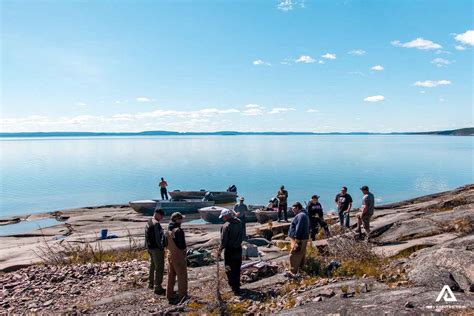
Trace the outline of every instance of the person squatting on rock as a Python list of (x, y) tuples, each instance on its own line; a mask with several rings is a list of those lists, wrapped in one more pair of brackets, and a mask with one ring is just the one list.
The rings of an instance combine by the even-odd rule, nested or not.
[(362, 186), (360, 189), (363, 194), (361, 211), (357, 215), (357, 231), (360, 236), (362, 234), (361, 230), (361, 226), (363, 226), (366, 233), (366, 241), (370, 240), (370, 220), (374, 213), (374, 206), (375, 202), (374, 195), (370, 192), (368, 186)]
[(295, 216), (292, 221), (289, 228), (288, 236), (290, 239), (291, 247), (289, 259), (290, 261), (290, 272), (294, 275), (298, 273), (300, 268), (304, 265), (307, 245), (309, 237), (309, 221), (308, 216), (300, 202), (296, 202), (292, 207), (293, 212)]
[(181, 213), (175, 211), (171, 216), (166, 234), (168, 254), (168, 279), (166, 292), (166, 296), (169, 301), (173, 300), (174, 288), (177, 277), (178, 285), (178, 301), (182, 301), (187, 295), (188, 287), (187, 264), (185, 235), (183, 230), (181, 227), (182, 221), (184, 217)]
[(248, 208), (246, 204), (244, 204), (245, 199), (243, 198), (245, 197), (240, 197), (240, 202), (235, 205), (234, 206), (233, 210), (236, 214), (236, 215), (240, 220), (242, 224), (243, 234), (243, 240), (247, 240), (246, 229), (246, 215), (248, 211)]
[(234, 294), (239, 295), (240, 293), (240, 275), (242, 260), (242, 246), (243, 234), (242, 225), (239, 219), (234, 216), (234, 212), (228, 209), (225, 209), (221, 211), (219, 218), (222, 218), (225, 222), (221, 228), (220, 245), (217, 252), (217, 258), (218, 260), (223, 249), (224, 251), (224, 260), (225, 270), (228, 280), (228, 282)]
[(288, 222), (288, 217), (287, 212), (288, 206), (287, 202), (288, 198), (288, 192), (283, 185), (282, 185), (277, 193), (278, 205), (278, 222), (281, 222), (283, 219), (283, 215), (284, 217), (285, 222)]
[(350, 226), (350, 211), (352, 206), (352, 202), (353, 202), (352, 198), (347, 192), (347, 187), (343, 186), (340, 193), (337, 194), (335, 198), (335, 202), (338, 209), (339, 221), (342, 229), (343, 228), (349, 228)]
[(145, 248), (147, 249), (150, 256), (149, 279), (148, 287), (154, 290), (155, 294), (161, 295), (165, 294), (165, 290), (162, 285), (164, 270), (164, 249), (166, 246), (166, 238), (160, 223), (164, 216), (164, 211), (161, 209), (156, 209), (153, 216), (148, 221), (145, 230)]
[(310, 234), (312, 241), (315, 241), (320, 227), (324, 229), (326, 237), (330, 237), (330, 234), (328, 226), (324, 219), (323, 209), (321, 205), (318, 200), (320, 196), (316, 195), (313, 195), (310, 201), (307, 206), (307, 213), (309, 217), (310, 223)]

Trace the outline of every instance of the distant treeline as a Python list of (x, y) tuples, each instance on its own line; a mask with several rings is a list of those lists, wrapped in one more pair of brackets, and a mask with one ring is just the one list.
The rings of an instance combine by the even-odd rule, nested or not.
[(41, 132), (29, 132), (7, 133), (0, 133), (0, 137), (76, 137), (99, 136), (187, 136), (210, 135), (224, 136), (247, 135), (436, 135), (459, 136), (474, 136), (474, 127), (452, 130), (424, 132), (406, 132), (384, 133), (358, 132), (352, 132), (348, 133), (340, 132), (323, 133), (307, 132), (245, 132), (229, 131), (207, 132), (184, 132), (162, 131), (125, 132)]

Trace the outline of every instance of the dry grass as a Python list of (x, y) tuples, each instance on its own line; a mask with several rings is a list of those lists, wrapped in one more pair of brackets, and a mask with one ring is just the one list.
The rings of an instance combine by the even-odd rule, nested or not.
[(139, 242), (128, 231), (128, 246), (122, 249), (106, 249), (101, 241), (92, 242), (84, 240), (77, 242), (59, 241), (61, 242), (52, 242), (45, 240), (35, 253), (46, 265), (64, 265), (109, 262), (117, 262), (130, 261), (135, 259), (142, 260), (148, 260), (149, 256), (147, 252)]

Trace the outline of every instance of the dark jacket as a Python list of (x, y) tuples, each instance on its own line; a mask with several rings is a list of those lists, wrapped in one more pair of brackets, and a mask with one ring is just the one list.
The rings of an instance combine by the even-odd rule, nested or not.
[(307, 214), (306, 211), (302, 210), (293, 219), (290, 225), (288, 235), (291, 238), (299, 240), (305, 240), (309, 239), (309, 219)]
[(286, 190), (279, 190), (277, 194), (277, 197), (279, 201), (279, 205), (287, 205), (288, 193), (288, 191)]
[(241, 221), (235, 217), (224, 223), (221, 229), (221, 237), (220, 250), (229, 248), (232, 249), (240, 248), (243, 238), (243, 231)]
[(246, 222), (246, 213), (248, 212), (248, 208), (246, 204), (242, 203), (236, 203), (238, 204), (234, 205), (233, 211), (237, 213), (238, 211), (240, 214), (239, 218), (243, 224), (244, 223)]
[(171, 231), (174, 229), (175, 229), (173, 240), (177, 247), (182, 250), (186, 249), (185, 234), (183, 230), (180, 226), (180, 225), (174, 222), (170, 222), (168, 226), (168, 230)]
[(323, 209), (320, 203), (318, 201), (317, 203), (309, 202), (307, 206), (307, 212), (310, 218), (311, 217), (318, 217), (323, 218), (324, 214), (323, 213)]
[(160, 223), (153, 218), (148, 220), (145, 230), (145, 247), (151, 250), (156, 249), (163, 250), (166, 245), (166, 239), (162, 228)]

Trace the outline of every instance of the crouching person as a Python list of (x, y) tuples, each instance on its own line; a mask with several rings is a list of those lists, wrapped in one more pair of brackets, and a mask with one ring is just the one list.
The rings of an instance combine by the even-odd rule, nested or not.
[(156, 209), (152, 218), (148, 220), (145, 230), (145, 246), (147, 249), (150, 257), (149, 280), (149, 288), (154, 289), (155, 294), (160, 295), (165, 295), (165, 290), (162, 285), (164, 270), (164, 249), (166, 245), (166, 239), (162, 228), (160, 222), (164, 217), (164, 213), (162, 209)]
[(300, 268), (304, 265), (307, 245), (309, 237), (309, 219), (307, 213), (303, 209), (303, 207), (300, 202), (296, 202), (293, 206), (292, 209), (295, 215), (290, 225), (288, 235), (290, 239), (291, 243), (290, 258), (290, 268), (291, 276), (294, 276), (298, 274)]
[(217, 258), (219, 258), (223, 249), (224, 251), (224, 258), (225, 270), (228, 280), (230, 286), (235, 295), (241, 295), (240, 286), (240, 276), (242, 260), (242, 250), (243, 230), (242, 225), (240, 220), (234, 216), (234, 212), (227, 209), (221, 211), (220, 216), (225, 222), (221, 229), (221, 239), (220, 246), (217, 252)]
[(169, 301), (172, 301), (174, 292), (174, 287), (177, 277), (178, 285), (178, 301), (181, 301), (187, 297), (188, 284), (187, 269), (186, 248), (185, 235), (183, 230), (181, 227), (182, 221), (184, 217), (181, 213), (176, 212), (171, 215), (169, 226), (166, 234), (168, 254), (168, 279), (166, 292), (166, 296)]

